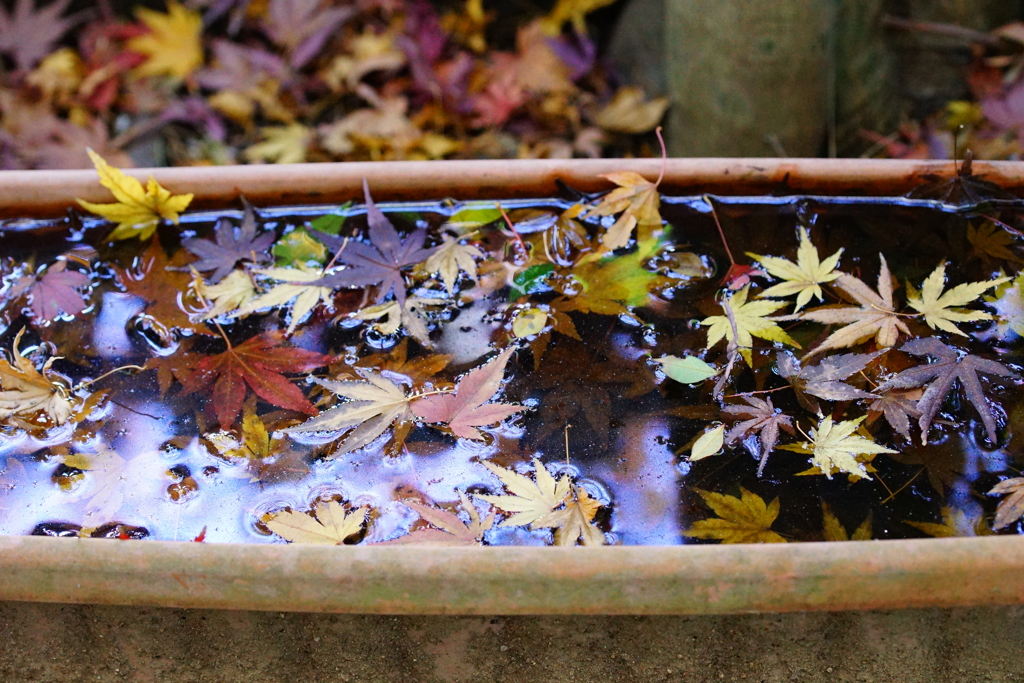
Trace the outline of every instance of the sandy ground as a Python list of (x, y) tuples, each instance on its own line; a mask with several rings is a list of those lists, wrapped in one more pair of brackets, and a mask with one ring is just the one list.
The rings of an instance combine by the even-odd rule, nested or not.
[(1024, 681), (1024, 607), (711, 617), (400, 617), (298, 614), (0, 603), (0, 679), (3, 683), (113, 681), (193, 683), (198, 682), (433, 682), (638, 681), (781, 682), (851, 681), (900, 682)]

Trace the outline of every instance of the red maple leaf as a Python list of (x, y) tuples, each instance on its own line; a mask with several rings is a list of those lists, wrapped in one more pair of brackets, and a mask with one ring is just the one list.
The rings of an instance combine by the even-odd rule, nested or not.
[(282, 373), (306, 373), (331, 362), (332, 357), (289, 345), (283, 345), (285, 337), (280, 330), (258, 335), (236, 346), (230, 346), (222, 353), (209, 356), (199, 362), (183, 382), (183, 395), (187, 395), (212, 387), (211, 403), (221, 428), (229, 429), (236, 421), (247, 393), (247, 387), (263, 400), (278, 407), (312, 414), (316, 412), (301, 390)]

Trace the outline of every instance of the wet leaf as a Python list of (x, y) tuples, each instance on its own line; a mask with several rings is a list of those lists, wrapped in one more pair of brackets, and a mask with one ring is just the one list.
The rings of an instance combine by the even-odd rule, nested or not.
[(976, 300), (986, 291), (1012, 279), (1008, 277), (997, 278), (984, 282), (965, 283), (943, 292), (945, 284), (945, 264), (943, 263), (925, 280), (918, 296), (908, 294), (908, 305), (921, 313), (929, 327), (959, 335), (967, 336), (953, 323), (991, 320), (992, 316), (988, 312), (970, 310), (959, 308)]
[(729, 301), (735, 323), (735, 330), (727, 315), (710, 316), (701, 321), (700, 325), (708, 327), (706, 348), (710, 349), (723, 339), (736, 342), (739, 347), (739, 352), (749, 366), (751, 362), (753, 337), (757, 337), (770, 341), (783, 343), (800, 349), (799, 344), (795, 341), (768, 315), (785, 306), (785, 302), (766, 300), (748, 301), (749, 285), (733, 294)]
[(582, 540), (583, 545), (603, 545), (605, 541), (604, 533), (592, 523), (602, 504), (590, 497), (585, 488), (575, 484), (570, 484), (571, 495), (565, 499), (563, 508), (555, 510), (539, 518), (531, 524), (531, 528), (553, 528), (555, 546), (575, 546), (578, 540)]
[(325, 279), (323, 270), (300, 268), (275, 268), (254, 269), (256, 275), (280, 283), (272, 286), (269, 290), (253, 299), (236, 311), (235, 315), (244, 316), (259, 310), (275, 308), (291, 304), (287, 334), (291, 334), (299, 323), (306, 319), (316, 306), (321, 303), (330, 306), (333, 302), (333, 289), (323, 284)]
[(24, 328), (16, 335), (12, 345), (11, 362), (0, 357), (0, 420), (6, 420), (13, 416), (30, 417), (43, 413), (56, 425), (64, 424), (71, 418), (78, 402), (71, 394), (70, 382), (50, 368), (56, 358), (47, 359), (40, 373), (31, 362), (20, 353), (19, 346)]
[(947, 394), (951, 391), (954, 381), (958, 380), (971, 404), (975, 407), (985, 426), (988, 439), (991, 443), (997, 443), (996, 418), (987, 401), (978, 374), (982, 374), (1013, 378), (1017, 377), (1016, 373), (1000, 363), (970, 354), (964, 355), (933, 337), (927, 337), (906, 342), (901, 350), (915, 356), (936, 358), (934, 362), (908, 369), (896, 375), (878, 387), (878, 391), (913, 388), (927, 385), (927, 389), (918, 401), (916, 407), (920, 412), (919, 425), (922, 431), (922, 443), (927, 445), (929, 428), (937, 415)]
[(869, 438), (856, 433), (865, 417), (834, 423), (831, 416), (827, 416), (820, 421), (817, 428), (810, 431), (810, 441), (800, 445), (810, 450), (812, 455), (810, 462), (817, 467), (831, 480), (834, 469), (867, 479), (871, 479), (865, 466), (855, 456), (898, 452), (880, 445)]
[(136, 17), (149, 29), (149, 33), (129, 39), (127, 46), (129, 50), (147, 56), (146, 61), (136, 68), (140, 76), (159, 76), (166, 75), (183, 80), (204, 63), (201, 37), (203, 29), (202, 18), (199, 13), (184, 7), (175, 0), (167, 0), (167, 14), (143, 7), (135, 9)]
[(460, 271), (465, 273), (469, 279), (475, 282), (477, 277), (476, 258), (483, 258), (484, 254), (476, 247), (470, 244), (464, 244), (457, 239), (445, 234), (443, 238), (443, 244), (427, 258), (424, 264), (424, 270), (429, 273), (439, 273), (449, 294), (455, 294), (455, 285)]
[(1024, 476), (1002, 480), (987, 493), (991, 495), (1006, 495), (1007, 497), (1001, 500), (997, 508), (993, 524), (993, 530), (999, 530), (1008, 526), (1024, 516)]
[(503, 527), (528, 525), (532, 528), (540, 528), (536, 523), (549, 521), (548, 516), (567, 501), (572, 495), (572, 485), (567, 475), (563, 474), (557, 481), (536, 457), (533, 461), (534, 471), (534, 479), (485, 461), (480, 463), (491, 471), (502, 483), (510, 495), (476, 495), (475, 497), (490, 503), (501, 510), (514, 513), (498, 525)]
[(208, 356), (194, 366), (194, 370), (183, 382), (183, 396), (211, 389), (212, 408), (222, 429), (229, 429), (237, 418), (249, 389), (266, 402), (279, 407), (306, 413), (313, 413), (314, 409), (298, 387), (285, 377), (283, 373), (302, 373), (311, 371), (330, 362), (330, 357), (285, 344), (283, 333), (276, 331), (259, 334), (219, 354)]
[(747, 405), (730, 405), (723, 408), (722, 413), (726, 418), (740, 420), (724, 435), (724, 443), (728, 445), (744, 440), (754, 433), (758, 434), (758, 451), (756, 455), (759, 459), (758, 477), (762, 474), (768, 458), (774, 449), (781, 429), (791, 434), (795, 434), (792, 417), (775, 408), (770, 398), (764, 399), (754, 396), (742, 396)]
[(659, 211), (660, 197), (657, 184), (649, 181), (635, 172), (618, 172), (599, 176), (609, 180), (619, 186), (602, 198), (598, 205), (589, 212), (587, 216), (605, 216), (619, 214), (621, 215), (602, 237), (602, 252), (608, 252), (626, 246), (630, 241), (633, 231), (637, 226), (660, 227), (663, 222)]
[(195, 283), (196, 291), (205, 299), (213, 303), (212, 307), (203, 315), (203, 319), (210, 320), (222, 315), (233, 316), (241, 309), (245, 307), (258, 295), (251, 277), (244, 270), (234, 270), (225, 278), (217, 284), (212, 285), (205, 282), (198, 275)]
[(881, 414), (895, 431), (910, 440), (910, 418), (921, 418), (921, 412), (917, 407), (917, 402), (923, 393), (919, 390), (905, 391), (891, 389), (879, 393), (878, 397), (871, 400), (868, 404), (868, 420), (869, 424)]
[(429, 330), (426, 319), (422, 312), (425, 305), (430, 304), (430, 300), (417, 297), (409, 297), (403, 307), (398, 301), (394, 300), (362, 309), (352, 314), (355, 318), (368, 321), (378, 321), (374, 326), (381, 334), (390, 335), (395, 333), (403, 327), (407, 334), (418, 340), (423, 346), (428, 347), (432, 345), (429, 335)]
[(531, 266), (515, 274), (509, 296), (509, 301), (514, 301), (520, 297), (548, 289), (544, 282), (554, 270), (554, 264), (547, 263)]
[(715, 367), (694, 356), (685, 356), (681, 358), (669, 355), (652, 360), (660, 365), (667, 377), (684, 384), (697, 384), (717, 375), (718, 371)]
[(747, 253), (750, 257), (761, 263), (767, 273), (785, 281), (769, 288), (760, 295), (763, 298), (784, 298), (797, 294), (795, 311), (799, 311), (814, 297), (820, 301), (823, 297), (821, 285), (838, 279), (841, 274), (836, 268), (843, 250), (842, 248), (821, 262), (817, 250), (811, 242), (808, 229), (800, 227), (799, 232), (799, 245), (796, 264), (783, 258)]
[(787, 540), (770, 529), (779, 513), (780, 505), (778, 497), (767, 505), (761, 497), (745, 489), (740, 486), (741, 497), (738, 498), (699, 489), (695, 489), (707, 505), (719, 517), (694, 522), (689, 530), (682, 532), (684, 536), (701, 539), (719, 540), (723, 543), (783, 543)]
[(797, 394), (798, 399), (804, 407), (814, 412), (819, 412), (817, 402), (807, 399), (804, 393), (829, 401), (844, 401), (875, 398), (874, 394), (863, 391), (842, 381), (863, 370), (871, 362), (879, 356), (881, 352), (866, 354), (847, 354), (835, 355), (824, 358), (815, 365), (809, 365), (801, 368), (799, 362), (788, 352), (780, 352), (777, 356), (777, 363), (779, 374), (790, 382)]
[(870, 514), (854, 531), (852, 535), (848, 533), (846, 529), (824, 501), (822, 501), (823, 525), (823, 537), (825, 541), (863, 541), (872, 539), (872, 518)]
[(215, 284), (219, 282), (231, 272), (239, 261), (261, 262), (267, 259), (270, 246), (274, 243), (276, 235), (271, 230), (258, 236), (255, 212), (251, 204), (243, 198), (244, 214), (241, 225), (236, 229), (227, 218), (220, 218), (215, 225), (215, 241), (206, 239), (190, 238), (182, 241), (182, 247), (201, 258), (189, 265), (197, 270), (203, 272), (214, 271), (208, 278), (210, 283)]
[(135, 259), (131, 267), (127, 268), (114, 267), (117, 280), (127, 293), (143, 300), (145, 312), (168, 328), (179, 328), (208, 334), (203, 325), (194, 323), (179, 302), (177, 293), (186, 291), (192, 281), (191, 275), (182, 268), (187, 259), (185, 252), (179, 250), (170, 261), (159, 241), (154, 239), (142, 254)]
[(428, 423), (445, 423), (456, 437), (480, 440), (484, 437), (477, 428), (497, 423), (516, 413), (527, 410), (526, 406), (516, 404), (488, 403), (500, 389), (506, 365), (515, 348), (508, 348), (486, 364), (471, 371), (460, 379), (453, 394), (443, 394), (414, 399), (410, 405), (411, 410), (419, 418)]
[(70, 315), (78, 315), (88, 307), (87, 291), (83, 294), (82, 290), (88, 290), (90, 283), (90, 276), (80, 271), (67, 269), (67, 259), (61, 259), (52, 264), (41, 273), (37, 272), (24, 275), (13, 284), (8, 295), (12, 299), (22, 295), (27, 296), (30, 309), (35, 320), (41, 324), (47, 324), (56, 319), (62, 313)]
[(492, 527), (495, 517), (492, 512), (482, 520), (476, 508), (463, 491), (458, 491), (462, 508), (470, 518), (468, 525), (456, 514), (447, 510), (428, 506), (412, 500), (403, 500), (402, 503), (415, 511), (434, 528), (419, 529), (399, 538), (379, 544), (382, 545), (407, 545), (473, 546), (482, 544), (484, 534)]
[(932, 537), (940, 538), (963, 537), (972, 537), (992, 534), (981, 516), (970, 516), (963, 510), (944, 506), (941, 510), (943, 523), (927, 523), (904, 520), (904, 523), (917, 529)]
[(274, 513), (266, 522), (266, 526), (273, 532), (287, 541), (294, 543), (308, 543), (341, 545), (349, 538), (359, 533), (365, 521), (369, 508), (364, 506), (348, 513), (340, 503), (333, 501), (318, 502), (315, 509), (315, 518), (308, 514), (291, 510)]
[(861, 307), (828, 306), (806, 311), (787, 319), (808, 320), (830, 325), (841, 324), (846, 325), (834, 332), (820, 345), (812, 351), (816, 354), (829, 350), (851, 347), (872, 336), (879, 347), (890, 347), (895, 344), (901, 332), (909, 337), (910, 331), (895, 310), (893, 299), (893, 281), (884, 256), (880, 255), (881, 265), (877, 292), (873, 291), (862, 280), (843, 273), (835, 281), (836, 286), (856, 302)]
[(151, 177), (145, 187), (136, 179), (111, 166), (95, 152), (87, 150), (99, 176), (101, 185), (111, 190), (117, 203), (97, 204), (78, 199), (78, 203), (87, 210), (117, 224), (109, 239), (120, 240), (136, 237), (147, 239), (153, 234), (162, 219), (178, 224), (179, 214), (185, 210), (193, 198), (194, 194), (173, 195)]
[(689, 457), (689, 461), (696, 461), (720, 453), (723, 447), (725, 425), (720, 425), (705, 431), (693, 444)]
[(376, 300), (380, 304), (392, 291), (400, 304), (405, 304), (406, 289), (402, 271), (427, 259), (432, 255), (433, 249), (425, 248), (426, 231), (419, 227), (403, 241), (392, 224), (373, 202), (368, 186), (364, 179), (364, 191), (366, 199), (370, 244), (365, 244), (357, 240), (350, 240), (344, 248), (339, 245), (336, 249), (339, 263), (347, 264), (347, 268), (327, 274), (318, 284), (331, 287), (362, 287), (379, 285)]
[(255, 401), (251, 400), (245, 406), (240, 432), (226, 431), (207, 433), (203, 437), (220, 455), (230, 460), (240, 460), (245, 463), (250, 482), (276, 483), (280, 481), (298, 479), (309, 473), (309, 469), (304, 460), (302, 454), (291, 450), (289, 441), (285, 438), (273, 437), (264, 420), (255, 413)]

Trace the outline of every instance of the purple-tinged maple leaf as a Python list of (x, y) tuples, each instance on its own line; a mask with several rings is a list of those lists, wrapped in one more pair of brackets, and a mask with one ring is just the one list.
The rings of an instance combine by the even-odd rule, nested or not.
[(364, 287), (379, 284), (376, 301), (381, 303), (392, 290), (398, 303), (404, 305), (406, 293), (402, 270), (426, 260), (433, 252), (434, 248), (423, 248), (427, 234), (425, 229), (419, 227), (403, 241), (392, 224), (373, 202), (368, 186), (364, 179), (364, 190), (367, 208), (368, 232), (370, 244), (343, 238), (314, 230), (309, 232), (338, 254), (337, 261), (349, 266), (341, 270), (332, 272), (309, 285), (336, 288)]
[(597, 55), (597, 48), (594, 42), (586, 35), (575, 31), (572, 35), (561, 36), (557, 38), (548, 38), (547, 43), (554, 53), (569, 69), (568, 77), (575, 82), (587, 75), (594, 67)]
[(954, 380), (959, 380), (969, 400), (978, 413), (986, 429), (988, 440), (994, 444), (997, 440), (995, 416), (986, 399), (978, 374), (995, 375), (1010, 378), (1017, 378), (1016, 373), (1000, 363), (970, 354), (964, 354), (933, 337), (911, 340), (902, 346), (902, 351), (918, 357), (933, 356), (937, 361), (905, 370), (877, 387), (876, 392), (882, 393), (890, 389), (905, 389), (929, 385), (915, 406), (920, 412), (919, 425), (922, 431), (922, 443), (927, 444), (928, 431), (946, 396), (951, 391)]
[(65, 17), (61, 16), (71, 0), (56, 0), (42, 9), (36, 9), (36, 0), (17, 0), (12, 10), (5, 9), (4, 5), (0, 5), (0, 52), (11, 56), (18, 68), (24, 70), (30, 69), (53, 50), (54, 44), (79, 20), (79, 16)]
[(486, 364), (471, 371), (458, 382), (454, 393), (429, 396), (413, 400), (410, 404), (411, 411), (426, 423), (446, 423), (456, 437), (481, 439), (483, 434), (476, 428), (497, 423), (516, 413), (527, 410), (526, 406), (516, 404), (488, 403), (500, 388), (506, 364), (515, 349), (510, 347)]
[(743, 420), (736, 424), (725, 434), (724, 441), (728, 445), (746, 439), (754, 433), (758, 433), (758, 451), (759, 461), (758, 476), (761, 476), (766, 463), (778, 440), (780, 428), (791, 434), (795, 433), (792, 418), (775, 407), (770, 398), (764, 399), (753, 396), (742, 396), (747, 405), (730, 405), (723, 408), (723, 413), (730, 419)]
[(67, 270), (67, 260), (59, 260), (40, 273), (26, 274), (13, 284), (8, 296), (10, 300), (26, 294), (32, 315), (39, 322), (49, 323), (62, 313), (76, 315), (82, 312), (88, 305), (80, 290), (88, 288), (90, 283), (88, 275), (77, 270)]
[(269, 249), (277, 237), (272, 230), (257, 236), (257, 226), (255, 212), (252, 205), (243, 197), (244, 215), (240, 226), (236, 228), (228, 218), (220, 218), (215, 225), (215, 241), (206, 239), (192, 238), (183, 240), (182, 244), (187, 250), (200, 258), (190, 265), (200, 272), (213, 271), (212, 275), (208, 278), (211, 283), (217, 283), (231, 272), (238, 261), (248, 260), (257, 263), (267, 259)]
[(281, 58), (270, 52), (259, 48), (242, 45), (228, 40), (219, 39), (212, 42), (212, 50), (216, 66), (200, 70), (196, 75), (199, 83), (205, 88), (243, 92), (259, 87), (262, 82), (268, 78), (284, 81), (289, 75), (288, 67)]
[(286, 48), (290, 55), (289, 63), (294, 68), (299, 69), (319, 54), (328, 38), (346, 21), (356, 12), (355, 7), (331, 7), (323, 8), (321, 0), (271, 0), (263, 26), (264, 32), (276, 43)]

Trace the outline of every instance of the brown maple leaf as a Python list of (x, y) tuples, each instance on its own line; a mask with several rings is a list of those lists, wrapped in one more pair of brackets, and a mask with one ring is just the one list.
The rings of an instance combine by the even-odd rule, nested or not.
[(929, 385), (916, 405), (920, 412), (919, 425), (922, 431), (922, 443), (927, 445), (927, 434), (932, 422), (940, 409), (955, 380), (959, 381), (971, 403), (978, 413), (986, 429), (988, 439), (992, 444), (997, 442), (996, 419), (993, 411), (988, 404), (978, 374), (995, 375), (1010, 378), (1017, 378), (1016, 373), (1000, 363), (971, 354), (963, 354), (933, 336), (909, 341), (900, 350), (918, 357), (931, 356), (937, 361), (905, 370), (879, 386), (878, 391), (883, 392), (889, 389), (906, 389)]
[(157, 239), (152, 239), (149, 246), (141, 256), (136, 257), (130, 268), (113, 267), (118, 280), (126, 292), (145, 301), (145, 312), (169, 329), (174, 327), (193, 331), (200, 334), (210, 334), (203, 325), (192, 322), (188, 314), (181, 306), (175, 292), (186, 292), (193, 279), (187, 271), (176, 269), (186, 265), (187, 257), (185, 250), (179, 250), (170, 261)]
[(610, 251), (627, 245), (636, 226), (661, 227), (662, 219), (659, 211), (660, 199), (658, 188), (661, 178), (652, 183), (635, 172), (619, 172), (599, 176), (615, 183), (619, 187), (607, 194), (596, 207), (589, 212), (588, 216), (603, 216), (621, 213), (620, 217), (607, 231), (602, 239), (602, 251)]
[(213, 387), (211, 399), (218, 422), (223, 429), (231, 428), (238, 416), (247, 393), (247, 387), (263, 400), (278, 407), (310, 414), (316, 412), (301, 390), (282, 374), (309, 372), (330, 362), (331, 357), (296, 347), (284, 344), (285, 337), (281, 330), (260, 334), (236, 346), (229, 345), (226, 351), (205, 358), (195, 365), (193, 372), (182, 382), (184, 396)]
[(724, 438), (725, 445), (731, 444), (745, 439), (754, 433), (758, 433), (758, 451), (759, 459), (758, 476), (761, 476), (769, 456), (774, 449), (781, 429), (792, 435), (795, 434), (792, 417), (775, 408), (770, 398), (762, 399), (755, 396), (742, 396), (748, 405), (731, 405), (724, 407), (722, 411), (727, 418), (743, 420), (729, 429)]
[(910, 436), (910, 418), (921, 418), (921, 412), (917, 407), (917, 401), (923, 392), (919, 389), (901, 390), (892, 389), (880, 394), (879, 396), (868, 403), (868, 423), (874, 422), (880, 415), (884, 416), (889, 425), (897, 432), (909, 440)]
[(861, 371), (882, 352), (867, 354), (846, 354), (831, 356), (823, 359), (817, 364), (802, 367), (792, 354), (782, 351), (777, 356), (777, 366), (780, 375), (788, 381), (794, 389), (798, 400), (802, 406), (813, 412), (820, 412), (817, 402), (808, 395), (830, 401), (841, 401), (870, 398), (874, 398), (873, 394), (863, 391), (841, 380)]
[(480, 439), (484, 436), (477, 428), (497, 423), (513, 414), (527, 410), (526, 406), (516, 404), (488, 403), (500, 388), (506, 364), (516, 348), (510, 347), (486, 364), (471, 371), (461, 378), (452, 394), (441, 394), (415, 399), (410, 404), (410, 408), (416, 416), (428, 423), (446, 423), (456, 437)]
[(998, 504), (992, 529), (998, 530), (1006, 527), (1024, 516), (1024, 477), (1017, 477), (1001, 481), (989, 491), (989, 495), (997, 495), (1010, 494)]
[(495, 516), (493, 511), (482, 520), (475, 506), (462, 491), (458, 491), (462, 509), (469, 515), (470, 521), (468, 525), (454, 512), (426, 505), (413, 500), (400, 501), (415, 511), (434, 528), (419, 529), (399, 538), (381, 543), (378, 545), (404, 545), (409, 544), (459, 546), (474, 546), (482, 543), (484, 533), (493, 527)]

